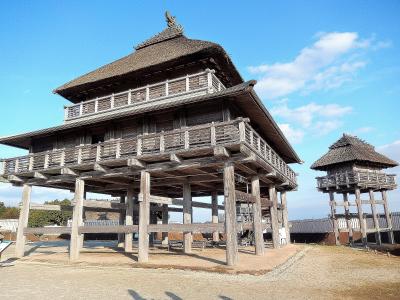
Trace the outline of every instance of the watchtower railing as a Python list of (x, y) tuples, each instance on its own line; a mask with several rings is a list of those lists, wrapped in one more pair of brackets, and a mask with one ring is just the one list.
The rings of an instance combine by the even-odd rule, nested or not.
[(225, 89), (225, 87), (215, 75), (215, 71), (208, 69), (203, 72), (187, 75), (186, 76), (149, 85), (101, 97), (65, 107), (65, 113), (64, 120), (67, 121), (78, 119), (84, 117), (119, 109), (140, 104), (140, 103), (176, 97), (184, 98), (191, 97), (195, 95), (213, 93)]
[(396, 186), (396, 175), (392, 174), (388, 174), (369, 171), (348, 171), (346, 172), (340, 172), (333, 174), (321, 177), (317, 177), (317, 184), (318, 188), (326, 188), (338, 186), (346, 186), (358, 184), (377, 186)]
[(2, 160), (3, 171), (0, 175), (6, 176), (58, 168), (63, 167), (70, 167), (85, 164), (100, 163), (105, 161), (150, 155), (157, 155), (202, 148), (211, 148), (215, 146), (244, 144), (256, 152), (278, 173), (289, 181), (292, 185), (296, 185), (296, 175), (291, 169), (256, 131), (249, 125), (247, 119), (239, 118), (231, 121), (211, 123), (163, 132), (139, 135), (133, 138), (116, 139), (92, 145), (82, 145), (71, 148), (59, 149), (31, 154), (24, 156)]

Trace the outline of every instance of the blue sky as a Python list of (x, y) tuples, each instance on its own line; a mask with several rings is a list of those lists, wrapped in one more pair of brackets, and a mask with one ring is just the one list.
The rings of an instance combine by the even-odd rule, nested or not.
[[(293, 167), (299, 174), (299, 190), (288, 196), (290, 218), (304, 218), (323, 217), (328, 214), (327, 196), (317, 193), (315, 186), (316, 172), (309, 170), (310, 164), (327, 151), (328, 147), (345, 132), (357, 135), (373, 144), (381, 151), (400, 161), (400, 132), (398, 119), (400, 88), (400, 1), (284, 1), (254, 1), (250, 2), (214, 1), (189, 2), (184, 1), (66, 1), (4, 2), (0, 4), (0, 97), (1, 105), (0, 136), (53, 126), (62, 123), (63, 106), (69, 103), (51, 92), (54, 88), (78, 76), (130, 53), (135, 45), (165, 28), (164, 13), (167, 8), (184, 27), (187, 37), (217, 42), (225, 48), (245, 79), (258, 79), (257, 91), (305, 163)], [(0, 200), (8, 204), (18, 203), (21, 190), (0, 183)], [(54, 198), (71, 197), (68, 193), (34, 188), (33, 201), (38, 202)], [(26, 153), (20, 150), (0, 145), (0, 157), (9, 157)], [(400, 210), (400, 192), (394, 191), (389, 194), (392, 210)], [(201, 220), (204, 215), (202, 211), (196, 216)], [(398, 168), (389, 171), (400, 173)]]

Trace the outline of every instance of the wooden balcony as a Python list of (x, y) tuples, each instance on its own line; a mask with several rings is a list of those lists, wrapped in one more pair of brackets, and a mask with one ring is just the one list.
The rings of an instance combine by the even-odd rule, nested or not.
[(392, 189), (396, 188), (396, 175), (390, 174), (381, 173), (364, 171), (349, 171), (347, 172), (343, 172), (337, 173), (333, 175), (329, 175), (321, 177), (317, 177), (317, 185), (318, 189), (322, 190), (335, 189), (345, 189), (356, 186), (363, 188), (386, 189)]
[(0, 161), (0, 175), (7, 179), (11, 176), (22, 176), (29, 177), (39, 173), (53, 174), (66, 167), (73, 169), (82, 169), (86, 166), (97, 164), (115, 166), (120, 162), (131, 158), (149, 163), (160, 160), (164, 157), (175, 154), (185, 158), (186, 153), (200, 152), (205, 149), (210, 149), (220, 146), (233, 148), (242, 145), (246, 146), (273, 171), (273, 175), (284, 179), (291, 187), (296, 187), (296, 175), (291, 169), (254, 129), (249, 125), (247, 119), (239, 118), (233, 121), (212, 123), (164, 132), (142, 135), (133, 138), (112, 140), (94, 145), (83, 145), (71, 148), (61, 149), (31, 154), (19, 157), (7, 159)]
[(126, 91), (82, 102), (81, 103), (65, 107), (65, 113), (64, 120), (67, 121), (77, 120), (86, 117), (95, 116), (99, 114), (109, 113), (115, 111), (133, 107), (144, 102), (158, 101), (170, 98), (174, 98), (178, 97), (183, 99), (190, 97), (212, 93), (226, 89), (220, 81), (214, 74), (214, 70), (207, 69), (203, 72), (165, 81)]

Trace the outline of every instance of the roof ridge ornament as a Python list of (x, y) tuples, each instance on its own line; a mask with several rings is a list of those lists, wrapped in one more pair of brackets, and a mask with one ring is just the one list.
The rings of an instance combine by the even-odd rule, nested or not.
[(183, 32), (183, 26), (177, 23), (176, 21), (176, 17), (171, 15), (169, 11), (167, 10), (165, 13), (166, 21), (169, 28), (173, 28)]

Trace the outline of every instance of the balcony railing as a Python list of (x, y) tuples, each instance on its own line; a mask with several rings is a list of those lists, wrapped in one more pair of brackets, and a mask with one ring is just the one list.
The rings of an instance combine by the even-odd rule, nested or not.
[(211, 123), (164, 132), (141, 135), (134, 138), (120, 139), (111, 140), (93, 145), (82, 145), (71, 148), (68, 148), (36, 153), (25, 156), (3, 160), (0, 169), (0, 175), (6, 176), (22, 173), (38, 172), (63, 167), (70, 167), (78, 165), (149, 155), (156, 155), (172, 153), (216, 146), (221, 145), (236, 145), (242, 143), (247, 145), (257, 153), (278, 173), (289, 181), (292, 185), (296, 185), (296, 175), (286, 163), (271, 148), (255, 131), (245, 120), (240, 118), (235, 120), (226, 122)]
[(223, 90), (225, 87), (214, 74), (214, 70), (207, 69), (203, 72), (165, 81), (126, 91), (82, 102), (81, 103), (65, 107), (65, 121), (74, 120), (79, 118), (124, 108), (146, 102), (165, 99), (175, 97), (185, 98), (203, 94), (211, 93)]
[(318, 188), (326, 188), (340, 186), (347, 186), (357, 184), (363, 185), (378, 186), (396, 186), (396, 175), (390, 174), (381, 173), (365, 171), (348, 171), (346, 172), (341, 172), (331, 175), (321, 177), (317, 177), (317, 182)]

